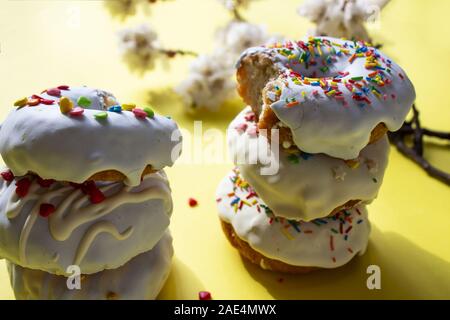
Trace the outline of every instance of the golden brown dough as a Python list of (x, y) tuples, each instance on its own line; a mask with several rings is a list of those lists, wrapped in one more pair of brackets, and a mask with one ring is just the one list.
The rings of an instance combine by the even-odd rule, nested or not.
[(239, 238), (234, 231), (232, 225), (228, 223), (221, 220), (222, 228), (227, 238), (232, 245), (239, 251), (242, 256), (251, 262), (258, 265), (262, 268), (268, 270), (281, 272), (285, 273), (298, 274), (307, 273), (316, 270), (321, 269), (317, 267), (312, 267), (294, 266), (284, 263), (278, 260), (268, 258), (251, 248), (247, 242)]
[[(93, 175), (86, 180), (101, 181), (122, 181), (126, 179), (126, 176), (122, 173), (116, 170), (108, 170), (104, 171), (98, 172)], [(148, 174), (156, 172), (157, 170), (152, 169), (151, 165), (147, 165), (142, 174), (141, 177), (143, 177)]]

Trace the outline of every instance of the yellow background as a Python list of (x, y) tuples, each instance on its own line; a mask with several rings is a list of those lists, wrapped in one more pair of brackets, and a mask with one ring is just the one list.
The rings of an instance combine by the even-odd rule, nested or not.
[[(214, 191), (219, 181), (232, 167), (232, 163), (212, 164), (180, 164), (167, 170), (171, 180), (175, 208), (171, 226), (176, 253), (172, 273), (159, 298), (166, 299), (196, 299), (199, 290), (209, 290), (216, 299), (284, 298), (289, 299), (340, 298), (450, 298), (450, 187), (429, 177), (413, 163), (393, 149), (383, 185), (378, 198), (370, 207), (373, 230), (367, 253), (340, 269), (321, 271), (301, 276), (288, 276), (264, 271), (242, 260), (227, 242), (221, 231), (216, 213)], [(172, 115), (183, 128), (192, 129), (193, 119), (204, 120), (203, 129), (216, 128), (223, 130), (242, 106), (238, 100), (228, 104), (217, 114), (201, 113), (191, 117), (184, 114), (181, 100), (169, 91), (186, 76), (190, 58), (175, 59), (167, 70), (161, 67), (143, 77), (131, 74), (121, 61), (117, 48), (116, 32), (123, 27), (149, 21), (156, 29), (165, 46), (204, 52), (211, 50), (215, 27), (224, 25), (230, 17), (218, 2), (213, 0), (177, 0), (152, 6), (151, 15), (143, 12), (123, 22), (111, 17), (101, 1), (64, 1), (0, 0), (0, 121), (4, 118), (17, 98), (60, 84), (87, 85), (111, 90), (121, 101), (133, 101), (140, 104), (153, 103), (159, 112)], [(421, 1), (393, 0), (383, 12), (380, 24), (371, 32), (376, 41), (385, 43), (384, 50), (406, 70), (416, 87), (418, 105), (422, 113), (421, 119), (425, 126), (442, 130), (450, 130), (450, 114), (448, 80), (450, 69), (450, 31), (447, 14), (450, 10), (450, 0)], [(300, 39), (311, 25), (295, 13), (300, 1), (290, 0), (257, 1), (244, 15), (251, 22), (267, 24), (269, 31)], [(428, 145), (425, 156), (443, 169), (450, 170), (449, 147)], [(371, 263), (381, 266), (382, 289), (369, 291), (366, 287), (366, 269)], [(13, 299), (4, 264), (0, 260), (0, 299)], [(198, 208), (190, 208), (186, 202), (190, 196), (200, 201)]]

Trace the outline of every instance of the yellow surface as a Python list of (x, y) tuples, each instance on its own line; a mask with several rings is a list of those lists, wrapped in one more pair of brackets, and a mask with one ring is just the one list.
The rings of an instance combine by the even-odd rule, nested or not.
[[(227, 242), (221, 231), (216, 214), (214, 190), (219, 181), (232, 167), (231, 163), (211, 164), (179, 164), (167, 170), (171, 181), (175, 206), (172, 224), (176, 254), (172, 273), (160, 296), (164, 299), (196, 299), (198, 290), (209, 290), (216, 299), (284, 298), (289, 299), (331, 298), (450, 298), (450, 188), (428, 176), (413, 163), (392, 149), (389, 166), (379, 197), (370, 207), (373, 230), (367, 254), (338, 270), (322, 271), (302, 276), (289, 276), (263, 271), (243, 261)], [(184, 115), (180, 100), (168, 90), (186, 75), (190, 58), (175, 59), (168, 70), (159, 67), (144, 77), (132, 75), (121, 61), (117, 49), (115, 32), (126, 25), (131, 26), (146, 21), (156, 27), (166, 47), (190, 49), (199, 52), (210, 51), (215, 26), (224, 25), (229, 17), (218, 2), (213, 0), (177, 0), (155, 5), (150, 16), (142, 13), (124, 22), (113, 19), (100, 1), (26, 1), (0, 0), (0, 121), (4, 118), (17, 98), (57, 84), (84, 84), (111, 90), (121, 101), (152, 102), (161, 113), (172, 115), (181, 126), (191, 130), (194, 120), (204, 120), (203, 129), (216, 128), (223, 130), (242, 106), (238, 101), (228, 104), (223, 112), (215, 114)], [(450, 10), (450, 0), (423, 1), (393, 0), (383, 12), (380, 26), (371, 32), (376, 40), (385, 44), (384, 50), (404, 68), (416, 86), (418, 106), (422, 112), (422, 122), (428, 127), (444, 130), (450, 130), (450, 111), (448, 95), (448, 74), (450, 70), (450, 32), (447, 14)], [(296, 38), (302, 37), (310, 25), (294, 13), (300, 1), (290, 0), (257, 1), (245, 15), (250, 21), (267, 24), (270, 31)], [(426, 156), (443, 169), (450, 170), (450, 155), (448, 147), (429, 145), (426, 149)], [(381, 266), (382, 289), (370, 291), (366, 287), (366, 269), (371, 263)], [(0, 299), (13, 299), (4, 264), (0, 260)], [(199, 202), (197, 209), (187, 206), (188, 197), (195, 197)]]

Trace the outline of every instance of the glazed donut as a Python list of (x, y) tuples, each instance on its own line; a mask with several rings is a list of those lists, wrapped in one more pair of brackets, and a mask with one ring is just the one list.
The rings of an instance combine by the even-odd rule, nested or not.
[(0, 152), (6, 164), (17, 177), (32, 172), (45, 179), (82, 183), (87, 180), (106, 181), (124, 180), (127, 185), (138, 186), (143, 175), (172, 165), (179, 155), (177, 147), (181, 145), (179, 139), (178, 128), (175, 122), (166, 117), (157, 115), (149, 108), (137, 108), (133, 105), (125, 104), (120, 105), (111, 94), (97, 89), (60, 86), (61, 87), (48, 89), (41, 94), (17, 100), (15, 104), (16, 108), (7, 117), (0, 129)]
[(256, 192), (264, 201), (278, 216), (294, 220), (308, 221), (334, 214), (344, 209), (352, 208), (361, 202), (368, 203), (375, 199), (382, 183), (385, 170), (388, 162), (389, 144), (386, 136), (362, 149), (357, 159), (350, 162), (328, 156), (324, 154), (291, 153), (279, 152), (279, 158), (273, 156), (272, 161), (277, 162), (278, 171), (271, 174), (262, 174), (262, 169), (268, 165), (251, 157), (261, 151), (255, 149), (267, 143), (267, 139), (258, 133), (255, 120), (255, 115), (250, 107), (247, 107), (231, 122), (227, 131), (227, 136), (230, 154), (242, 175), (252, 186)]
[(257, 116), (259, 128), (269, 130), (268, 137), (272, 128), (280, 129), (280, 142), (283, 148), (291, 151), (297, 149), (309, 153), (324, 153), (330, 156), (347, 160), (356, 158), (361, 150), (370, 142), (374, 142), (383, 136), (387, 130), (394, 131), (400, 128), (415, 98), (414, 87), (402, 69), (381, 52), (365, 43), (349, 41), (326, 37), (316, 37), (308, 40), (247, 49), (240, 58), (237, 64), (238, 91), (246, 103), (251, 105)]
[(167, 230), (162, 239), (152, 249), (137, 256), (119, 268), (112, 270), (107, 270), (91, 275), (81, 275), (81, 288), (69, 290), (67, 286), (67, 277), (59, 276), (36, 270), (28, 269), (12, 263), (7, 262), (8, 271), (16, 299), (25, 300), (95, 300), (118, 299), (122, 300), (129, 299), (136, 300), (155, 299), (159, 293), (169, 274), (173, 254), (172, 239)]
[(314, 220), (310, 222), (298, 222), (276, 217), (272, 211), (256, 194), (250, 185), (241, 177), (238, 169), (234, 169), (231, 173), (224, 178), (217, 189), (217, 205), (220, 219), (223, 223), (225, 233), (233, 245), (238, 248), (244, 257), (266, 269), (276, 271), (296, 273), (312, 271), (318, 268), (336, 268), (345, 264), (358, 254), (363, 254), (366, 248), (370, 231), (370, 227), (365, 206), (358, 206), (351, 209), (342, 211), (333, 216)]
[(153, 248), (163, 235), (169, 224), (172, 211), (171, 189), (163, 170), (145, 176), (141, 184), (136, 187), (127, 186), (122, 182), (89, 182), (78, 184), (47, 180), (31, 175), (20, 177), (13, 177), (11, 171), (3, 171), (0, 181), (0, 258), (4, 258), (25, 268), (40, 270), (59, 275), (64, 275), (69, 265), (78, 265), (83, 274), (91, 274), (107, 269), (118, 268), (137, 255)]

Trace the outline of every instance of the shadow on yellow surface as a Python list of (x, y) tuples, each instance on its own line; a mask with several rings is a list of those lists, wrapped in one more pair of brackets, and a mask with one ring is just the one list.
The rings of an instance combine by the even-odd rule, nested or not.
[(158, 297), (159, 300), (163, 300), (174, 299), (174, 300), (197, 299), (196, 294), (200, 291), (204, 290), (203, 284), (191, 270), (180, 260), (176, 257), (174, 257), (171, 271), (166, 283), (165, 284)]
[[(355, 259), (343, 267), (332, 270), (322, 270), (303, 275), (289, 275), (262, 270), (257, 266), (245, 260), (243, 264), (251, 276), (265, 287), (270, 294), (276, 299), (394, 299), (443, 298), (442, 292), (450, 296), (450, 288), (442, 280), (449, 276), (450, 270), (450, 263), (440, 259), (415, 245), (397, 233), (391, 232), (381, 232), (378, 228), (373, 228), (370, 242), (366, 254)], [(369, 265), (378, 265), (381, 270), (381, 290), (369, 290), (366, 285), (367, 276), (366, 270)]]

